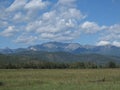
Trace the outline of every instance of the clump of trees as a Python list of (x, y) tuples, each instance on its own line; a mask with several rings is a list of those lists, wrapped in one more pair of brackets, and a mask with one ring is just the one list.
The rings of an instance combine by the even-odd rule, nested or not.
[(116, 68), (120, 67), (119, 65), (118, 65), (114, 62), (108, 62), (107, 64), (103, 65), (99, 65), (95, 63), (89, 62), (82, 62), (68, 63), (64, 63), (50, 62), (41, 61), (37, 62), (33, 61), (28, 61), (30, 62), (20, 63), (12, 63), (10, 62), (6, 64), (0, 64), (0, 69), (23, 69), (21, 68), (26, 69), (80, 69), (93, 68), (91, 69), (98, 68)]
[(118, 67), (115, 62), (112, 61), (108, 63), (107, 67), (111, 68), (115, 68)]

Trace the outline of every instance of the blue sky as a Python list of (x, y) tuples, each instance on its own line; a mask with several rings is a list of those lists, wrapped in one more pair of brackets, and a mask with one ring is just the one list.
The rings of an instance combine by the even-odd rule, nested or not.
[(0, 48), (3, 48), (8, 47), (13, 48), (26, 47), (31, 45), (40, 44), (46, 42), (54, 41), (63, 42), (76, 42), (81, 44), (100, 45), (106, 45), (111, 44), (120, 47), (120, 0), (0, 0)]

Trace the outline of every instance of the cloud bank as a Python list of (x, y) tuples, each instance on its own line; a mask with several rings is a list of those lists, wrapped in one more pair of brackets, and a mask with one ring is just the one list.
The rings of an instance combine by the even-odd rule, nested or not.
[(13, 42), (18, 43), (25, 43), (23, 44), (33, 43), (37, 41), (67, 41), (73, 41), (81, 37), (81, 34), (87, 35), (90, 34), (94, 35), (95, 34), (100, 33), (100, 37), (98, 38), (98, 42), (95, 44), (99, 45), (114, 44), (112, 45), (120, 46), (120, 24), (117, 24), (109, 26), (104, 25), (100, 25), (96, 22), (92, 21), (88, 21), (87, 22), (86, 17), (90, 17), (85, 14), (85, 13), (80, 11), (77, 7), (76, 0), (59, 0), (55, 3), (54, 3), (49, 0), (14, 0), (14, 1), (11, 5), (6, 8), (2, 8), (0, 12), (1, 13), (0, 18), (0, 24), (3, 26), (0, 26), (1, 31), (0, 32), (0, 36), (9, 38), (17, 36), (16, 37), (13, 41)]

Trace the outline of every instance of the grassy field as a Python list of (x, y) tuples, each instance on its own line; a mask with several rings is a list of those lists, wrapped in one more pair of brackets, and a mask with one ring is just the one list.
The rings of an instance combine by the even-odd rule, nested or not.
[(30, 69), (26, 70), (25, 69), (17, 70), (6, 70), (2, 69), (4, 70), (0, 70), (0, 90), (120, 90), (120, 69), (74, 69), (66, 69), (62, 70), (56, 69), (50, 70), (44, 69), (46, 70), (40, 69), (40, 70), (35, 69), (35, 70)]

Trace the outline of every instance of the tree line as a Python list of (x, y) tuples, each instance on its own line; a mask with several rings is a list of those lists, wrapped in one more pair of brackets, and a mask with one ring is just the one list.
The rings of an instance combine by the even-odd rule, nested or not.
[(0, 69), (87, 69), (102, 68), (120, 68), (120, 65), (118, 65), (114, 62), (112, 62), (112, 61), (107, 63), (103, 65), (100, 65), (99, 63), (99, 65), (95, 63), (91, 62), (82, 62), (68, 63), (63, 63), (51, 62), (47, 62), (39, 61), (41, 62), (28, 61), (30, 62), (20, 63), (14, 63), (10, 62), (6, 64), (0, 64)]

